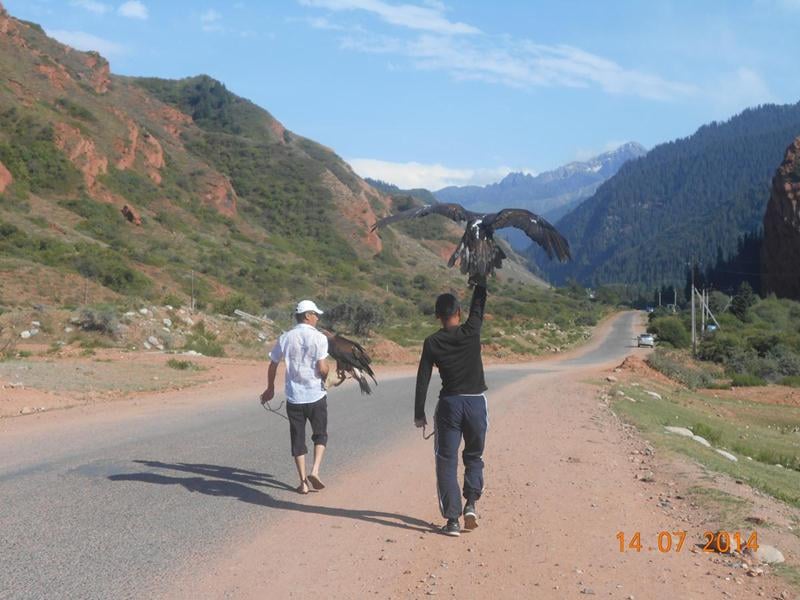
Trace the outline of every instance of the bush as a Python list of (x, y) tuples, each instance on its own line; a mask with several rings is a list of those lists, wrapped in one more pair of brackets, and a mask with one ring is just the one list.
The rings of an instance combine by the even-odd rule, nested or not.
[(721, 432), (703, 423), (696, 423), (692, 429), (693, 433), (706, 439), (714, 445), (718, 444), (721, 439)]
[(343, 325), (357, 335), (368, 335), (371, 329), (380, 326), (384, 320), (384, 315), (381, 308), (368, 301), (362, 300), (360, 298), (352, 297), (342, 303), (335, 306), (326, 312), (326, 319), (333, 327), (337, 323)]
[(192, 328), (192, 332), (187, 336), (184, 350), (192, 350), (206, 356), (217, 357), (225, 356), (224, 347), (216, 339), (216, 335), (206, 329), (204, 321), (200, 321)]
[(786, 376), (779, 380), (778, 384), (782, 385), (792, 387), (800, 388), (800, 376)]
[(742, 321), (748, 321), (748, 310), (756, 303), (757, 298), (748, 282), (743, 281), (740, 285), (736, 294), (733, 298), (730, 309), (732, 313), (738, 317)]
[(732, 382), (732, 386), (737, 387), (747, 387), (764, 386), (767, 382), (762, 378), (755, 375), (738, 373), (733, 376)]
[(684, 324), (678, 317), (671, 316), (669, 317), (663, 317), (654, 319), (648, 327), (647, 331), (656, 335), (659, 342), (666, 342), (677, 348), (685, 348), (689, 346), (691, 341), (690, 335)]
[(175, 308), (180, 308), (183, 304), (183, 300), (178, 296), (174, 294), (167, 294), (162, 300), (162, 305), (171, 306)]
[(221, 300), (214, 305), (214, 309), (218, 314), (227, 315), (234, 315), (234, 311), (238, 309), (253, 314), (258, 313), (260, 309), (259, 305), (252, 299), (242, 294), (233, 294)]
[(82, 310), (77, 322), (81, 328), (86, 331), (96, 331), (107, 335), (116, 336), (120, 330), (120, 324), (114, 309), (107, 307), (102, 307), (98, 308), (87, 308)]
[(174, 369), (179, 370), (201, 370), (201, 367), (195, 363), (191, 361), (185, 360), (180, 360), (172, 358), (167, 361), (167, 366)]
[(666, 351), (660, 348), (647, 357), (646, 362), (653, 368), (670, 378), (683, 384), (692, 389), (701, 388), (705, 388), (715, 383), (715, 379), (712, 374), (702, 370), (693, 368), (681, 360), (679, 353)]

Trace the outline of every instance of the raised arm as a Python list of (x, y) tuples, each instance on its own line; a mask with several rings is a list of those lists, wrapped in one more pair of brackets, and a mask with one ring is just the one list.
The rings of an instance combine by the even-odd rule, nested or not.
[(462, 327), (465, 332), (479, 332), (482, 325), (487, 295), (486, 281), (486, 277), (476, 278), (474, 279), (475, 283), (468, 318)]

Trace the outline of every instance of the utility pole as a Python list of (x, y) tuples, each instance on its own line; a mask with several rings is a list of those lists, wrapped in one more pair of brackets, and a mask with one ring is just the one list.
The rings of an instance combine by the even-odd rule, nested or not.
[(695, 302), (695, 295), (696, 293), (694, 275), (694, 261), (693, 259), (690, 266), (691, 272), (691, 334), (692, 350), (693, 356), (696, 356), (696, 325)]
[(658, 306), (661, 307), (662, 305), (662, 294), (661, 289), (659, 289), (658, 294)]
[(194, 283), (194, 272), (195, 271), (191, 270), (191, 307), (190, 312), (194, 314), (195, 304)]
[(701, 339), (704, 336), (706, 327), (706, 291), (704, 288), (702, 292), (701, 307), (701, 328), (700, 335)]

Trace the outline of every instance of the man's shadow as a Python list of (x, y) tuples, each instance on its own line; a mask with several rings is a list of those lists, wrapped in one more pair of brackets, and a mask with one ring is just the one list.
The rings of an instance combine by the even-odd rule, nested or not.
[(211, 496), (232, 497), (244, 502), (269, 508), (353, 519), (393, 527), (415, 531), (429, 532), (433, 529), (431, 524), (416, 518), (394, 513), (377, 511), (329, 507), (300, 503), (278, 499), (257, 488), (264, 487), (290, 491), (294, 491), (294, 487), (275, 479), (269, 474), (216, 465), (185, 463), (166, 463), (158, 461), (136, 460), (135, 462), (151, 468), (166, 469), (199, 475), (199, 476), (180, 477), (150, 472), (143, 472), (112, 475), (107, 478), (112, 481), (132, 481), (164, 485), (179, 485), (191, 492), (197, 492)]

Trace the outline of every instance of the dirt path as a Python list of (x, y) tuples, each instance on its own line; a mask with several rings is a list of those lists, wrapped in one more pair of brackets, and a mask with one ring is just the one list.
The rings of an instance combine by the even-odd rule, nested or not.
[[(534, 375), (490, 397), (491, 424), (486, 455), (487, 479), (479, 529), (454, 539), (433, 532), (430, 524), (439, 525), (431, 442), (423, 442), (416, 432), (332, 482), (325, 491), (300, 498), (301, 502), (330, 509), (302, 514), (293, 512), (232, 548), (221, 548), (218, 563), (188, 565), (167, 597), (196, 598), (414, 598), (432, 596), (452, 598), (579, 598), (593, 595), (614, 598), (795, 598), (784, 583), (773, 576), (748, 577), (718, 556), (698, 552), (694, 545), (702, 540), (703, 516), (683, 499), (690, 480), (668, 479), (681, 470), (650, 455), (650, 448), (619, 423), (598, 397), (598, 387), (583, 382), (600, 378), (600, 372), (585, 369)], [(656, 549), (658, 532), (688, 531), (682, 552), (661, 553)], [(641, 531), (643, 552), (620, 552), (616, 534), (623, 530), (627, 538)], [(655, 482), (640, 481), (641, 473), (653, 470)], [(671, 497), (668, 508), (661, 505), (664, 497)]]

